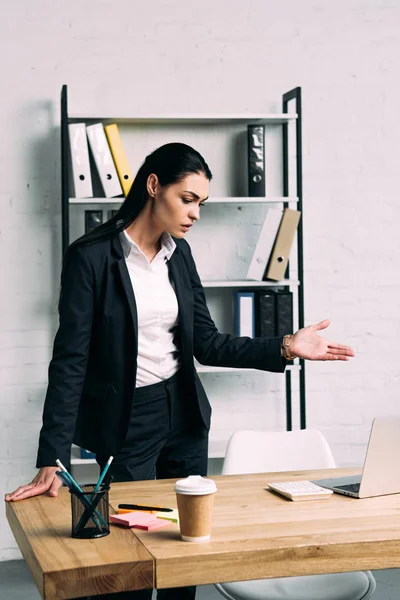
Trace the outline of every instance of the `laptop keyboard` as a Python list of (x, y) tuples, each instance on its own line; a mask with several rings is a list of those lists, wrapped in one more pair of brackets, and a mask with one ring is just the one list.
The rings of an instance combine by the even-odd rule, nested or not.
[(354, 493), (358, 493), (360, 488), (360, 483), (357, 483), (353, 484), (342, 485), (336, 486), (340, 489)]

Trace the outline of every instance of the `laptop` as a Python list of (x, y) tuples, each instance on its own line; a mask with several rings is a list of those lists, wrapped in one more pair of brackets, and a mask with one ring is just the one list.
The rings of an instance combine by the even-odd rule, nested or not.
[(400, 493), (400, 416), (388, 416), (386, 417), (376, 417), (373, 421), (363, 468), (361, 475), (347, 477), (313, 480), (314, 483), (338, 493), (357, 498), (365, 498)]

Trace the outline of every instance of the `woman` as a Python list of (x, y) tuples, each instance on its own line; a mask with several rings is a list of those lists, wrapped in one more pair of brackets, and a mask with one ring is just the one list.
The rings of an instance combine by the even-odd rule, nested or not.
[[(172, 143), (160, 147), (148, 156), (139, 170), (129, 193), (117, 214), (108, 222), (82, 237), (70, 246), (64, 259), (59, 304), (60, 325), (55, 338), (36, 466), (40, 469), (32, 482), (5, 496), (7, 501), (16, 501), (47, 492), (56, 498), (60, 484), (56, 474), (56, 458), (69, 465), (71, 442), (95, 452), (101, 468), (110, 455), (114, 456), (110, 471), (116, 481), (174, 478), (207, 473), (207, 450), (211, 408), (194, 366), (193, 355), (201, 364), (259, 369), (283, 373), (288, 357), (295, 356), (311, 360), (346, 360), (354, 354), (350, 347), (324, 341), (316, 332), (329, 326), (329, 320), (304, 328), (282, 342), (282, 338), (241, 338), (219, 333), (210, 316), (194, 261), (184, 235), (200, 216), (201, 207), (208, 197), (208, 186), (212, 177), (209, 167), (199, 153), (185, 144)], [(158, 598), (195, 598), (194, 587), (159, 591)], [(127, 593), (124, 598), (150, 598), (151, 591)]]

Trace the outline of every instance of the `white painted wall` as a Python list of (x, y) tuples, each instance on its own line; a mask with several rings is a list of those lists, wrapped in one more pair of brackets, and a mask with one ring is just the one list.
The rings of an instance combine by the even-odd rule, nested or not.
[[(71, 111), (99, 114), (223, 113), (279, 111), (281, 94), (298, 85), (303, 87), (305, 283), (306, 323), (329, 317), (333, 323), (326, 337), (353, 345), (358, 355), (350, 364), (307, 364), (308, 425), (320, 428), (327, 436), (339, 465), (360, 464), (373, 415), (398, 412), (400, 365), (398, 356), (400, 283), (398, 229), (398, 158), (400, 143), (399, 35), (400, 6), (390, 1), (291, 1), (155, 2), (88, 0), (21, 0), (0, 5), (0, 39), (2, 62), (0, 189), (0, 256), (2, 291), (0, 298), (0, 379), (1, 383), (0, 466), (1, 493), (9, 491), (32, 477), (52, 341), (57, 323), (56, 311), (60, 261), (60, 203), (59, 96), (62, 83), (69, 85)], [(238, 427), (284, 428), (283, 376), (261, 374), (229, 377), (221, 374), (204, 376), (214, 407), (213, 435), (222, 438)], [(258, 210), (227, 214), (222, 208), (208, 207), (196, 235), (217, 219), (224, 233), (219, 240), (221, 256), (236, 248), (230, 269), (244, 269), (252, 248), (246, 240), (254, 240), (263, 217)], [(205, 154), (215, 175), (214, 196), (225, 185), (222, 175), (227, 159), (216, 152), (210, 137), (204, 142)], [(4, 517), (0, 522), (0, 560), (20, 556)], [(201, 271), (206, 268), (205, 257), (214, 256), (205, 234), (200, 252), (196, 239), (192, 240)], [(238, 223), (248, 235), (244, 242), (236, 236)]]

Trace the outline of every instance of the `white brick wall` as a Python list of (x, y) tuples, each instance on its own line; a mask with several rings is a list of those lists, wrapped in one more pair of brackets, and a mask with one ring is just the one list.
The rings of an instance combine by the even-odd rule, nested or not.
[[(2, 69), (0, 172), (0, 256), (2, 291), (0, 298), (0, 379), (1, 383), (0, 478), (3, 493), (31, 479), (53, 335), (55, 331), (60, 258), (59, 90), (64, 82), (69, 85), (71, 110), (95, 113), (219, 113), (280, 111), (280, 94), (300, 84), (303, 88), (304, 150), (305, 307), (307, 324), (329, 316), (333, 323), (326, 337), (354, 345), (358, 357), (349, 364), (309, 364), (307, 371), (308, 426), (319, 427), (327, 436), (339, 465), (360, 464), (373, 415), (397, 412), (400, 366), (398, 355), (400, 282), (398, 163), (400, 140), (399, 38), (400, 6), (391, 1), (345, 2), (290, 1), (160, 2), (72, 0), (21, 0), (0, 5), (0, 30)], [(236, 427), (284, 428), (283, 377), (263, 374), (228, 377), (222, 374), (204, 376), (214, 405), (214, 435), (224, 437)], [(237, 236), (233, 216), (253, 240), (261, 219), (258, 211), (227, 216), (221, 208), (209, 207), (200, 226), (218, 216), (225, 235), (219, 240), (222, 255), (236, 244), (236, 262), (228, 262), (229, 268), (244, 269), (251, 246)], [(20, 556), (5, 519), (0, 520), (0, 560)], [(215, 175), (213, 194), (217, 195), (225, 162), (214, 154), (211, 142), (206, 156)], [(195, 248), (201, 266), (204, 259)]]

